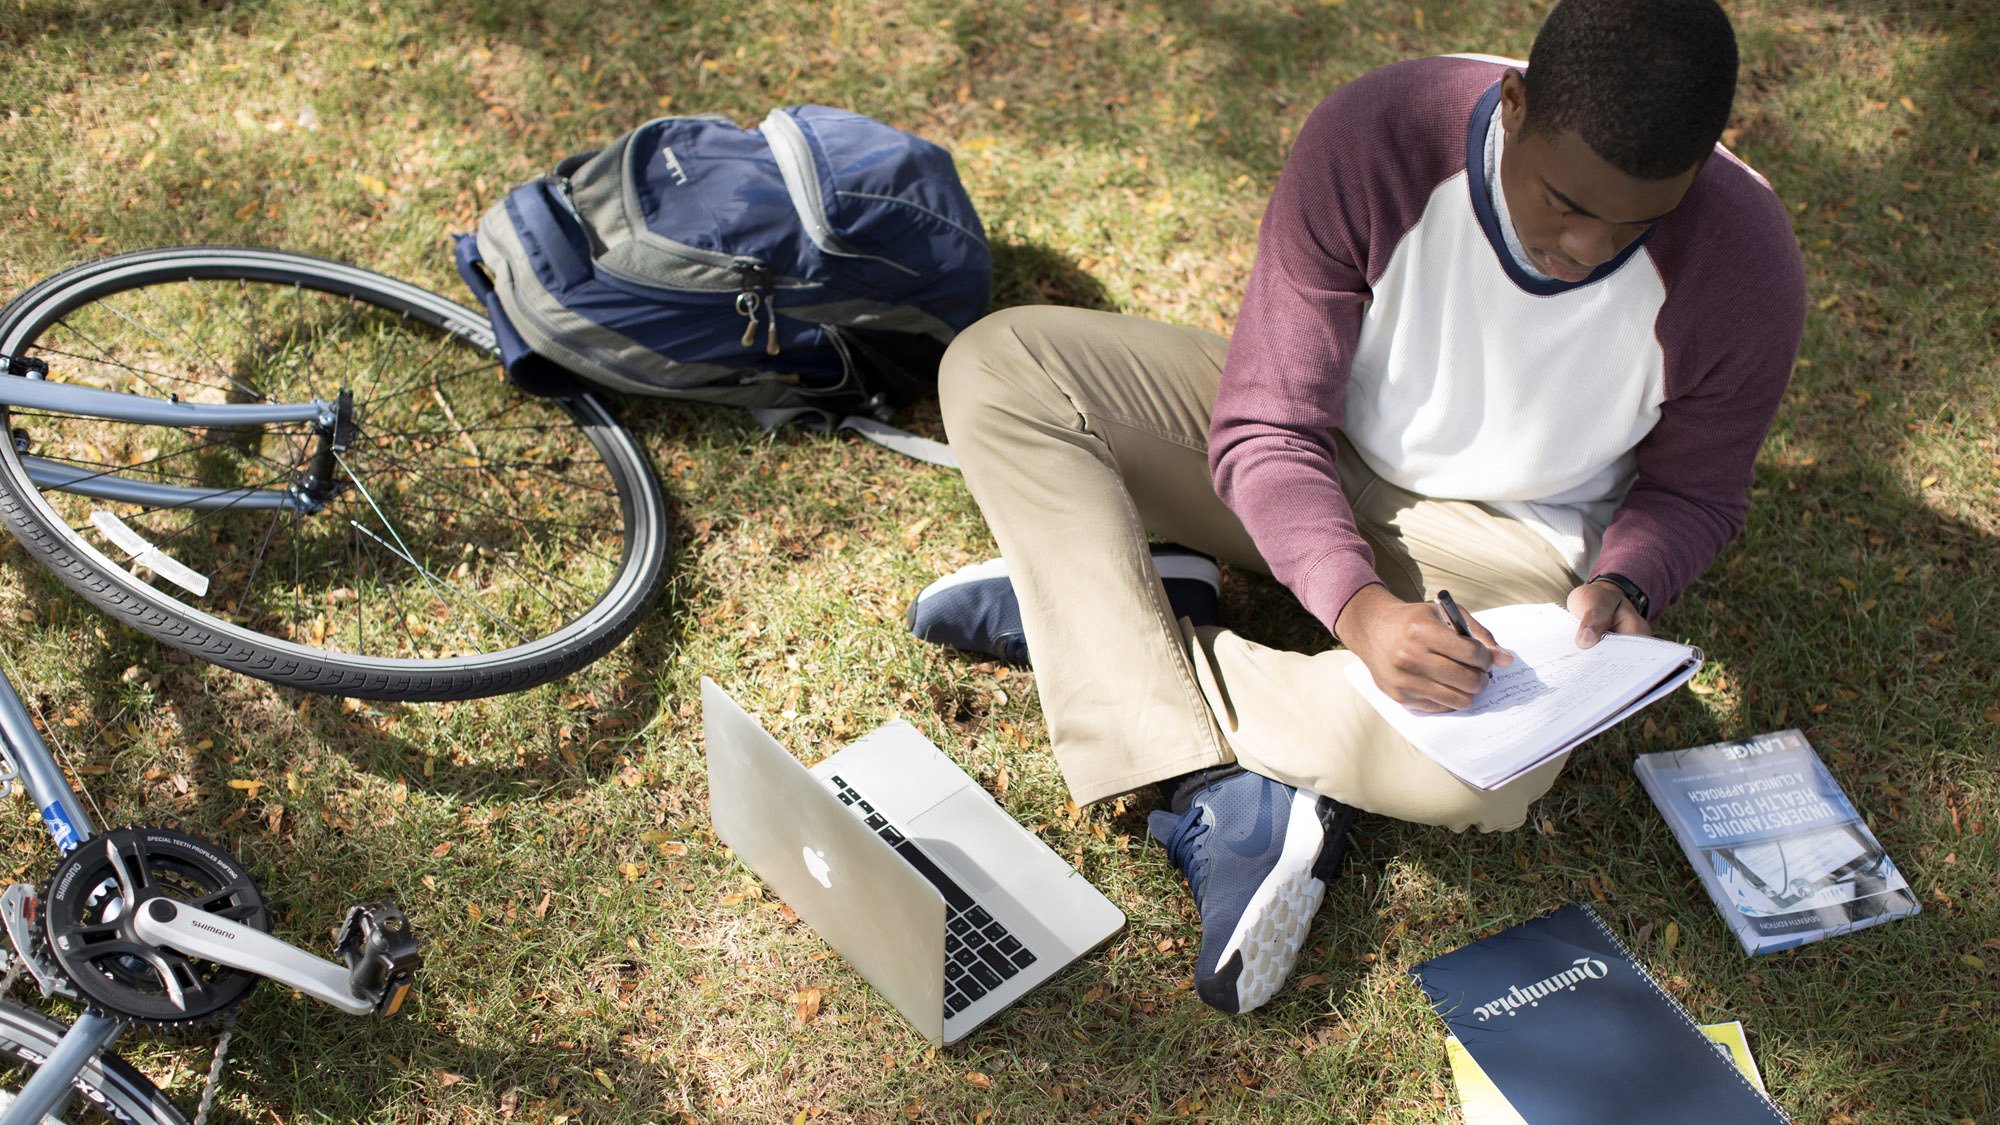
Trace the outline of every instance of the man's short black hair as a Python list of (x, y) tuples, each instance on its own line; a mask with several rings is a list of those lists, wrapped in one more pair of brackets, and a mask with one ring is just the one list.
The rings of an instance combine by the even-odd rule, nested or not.
[(1523, 128), (1551, 136), (1574, 130), (1598, 156), (1627, 174), (1644, 179), (1666, 179), (1694, 167), (1709, 153), (1727, 123), (1735, 87), (1738, 57), (1732, 24), (1714, 0), (1562, 0), (1547, 18), (1534, 40), (1526, 74), (1526, 118)]

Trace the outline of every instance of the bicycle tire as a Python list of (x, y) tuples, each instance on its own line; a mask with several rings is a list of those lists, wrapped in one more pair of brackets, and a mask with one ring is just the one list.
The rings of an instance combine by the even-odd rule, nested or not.
[[(362, 382), (352, 440), (338, 460), (347, 480), (318, 513), (252, 511), (230, 503), (197, 516), (185, 507), (129, 504), (36, 486), (23, 459), (216, 492), (299, 487), (311, 433), (277, 426), (182, 428), (0, 407), (11, 441), (0, 441), (0, 517), (33, 557), (85, 598), (141, 632), (221, 666), (286, 686), (345, 696), (416, 701), (470, 698), (520, 690), (570, 673), (603, 655), (642, 621), (664, 584), (671, 534), (665, 501), (645, 452), (595, 394), (537, 399), (502, 383), (487, 316), (414, 285), (338, 262), (287, 252), (235, 247), (178, 247), (111, 256), (51, 275), (0, 310), (0, 364), (17, 373), (26, 359), (48, 363), (48, 379), (191, 401), (327, 401)], [(127, 568), (132, 549), (92, 541), (100, 508), (206, 576), (234, 584), (233, 592), (199, 594)], [(282, 527), (291, 546), (289, 587), (271, 543)], [(451, 371), (428, 370), (449, 350)], [(462, 423), (453, 400), (482, 424)]]
[[(90, 1061), (72, 1083), (77, 1096), (108, 1120), (136, 1125), (188, 1125), (188, 1120), (153, 1083), (116, 1055), (107, 1052)], [(13, 1102), (14, 1091), (26, 1081), (25, 1074), (42, 1064), (68, 1029), (53, 1019), (9, 1001), (0, 1001), (0, 1056), (15, 1073), (0, 1078), (0, 1114)]]

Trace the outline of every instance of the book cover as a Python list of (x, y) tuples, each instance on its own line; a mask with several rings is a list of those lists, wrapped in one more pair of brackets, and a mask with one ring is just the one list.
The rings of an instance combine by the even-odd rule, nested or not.
[[(1458, 1094), (1463, 1125), (1528, 1125), (1455, 1037), (1447, 1035), (1446, 1047), (1453, 1083)], [(1701, 1032), (1716, 1044), (1718, 1050), (1728, 1055), (1737, 1067), (1761, 1092), (1764, 1088), (1762, 1078), (1749, 1051), (1746, 1034), (1739, 1020), (1724, 1023), (1700, 1026)]]
[(1740, 740), (1639, 755), (1634, 765), (1640, 780), (1667, 821), (1716, 906), (1749, 954), (1769, 953), (1919, 912), (1921, 906), (1903, 877), (1804, 736), (1795, 729)]
[(1520, 1117), (1537, 1125), (1685, 1125), (1782, 1125), (1790, 1120), (1703, 1033), (1588, 907), (1573, 904), (1416, 966), (1409, 970), (1451, 1032)]

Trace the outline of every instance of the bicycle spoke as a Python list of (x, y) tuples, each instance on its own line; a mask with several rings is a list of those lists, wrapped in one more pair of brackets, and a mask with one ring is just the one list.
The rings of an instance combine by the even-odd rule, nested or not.
[[(370, 427), (367, 434), (375, 438), (412, 438), (453, 435), (461, 431), (425, 429), (403, 431), (387, 430)], [(489, 435), (494, 434), (532, 432), (546, 432), (551, 429), (551, 424), (545, 423), (526, 423), (510, 426), (483, 426), (476, 429), (468, 429), (464, 432)]]
[[(558, 475), (535, 462), (525, 461), (506, 463), (511, 467), (552, 481), (579, 492), (596, 493), (602, 495), (616, 495), (615, 490)], [(414, 471), (419, 468), (405, 457), (396, 456), (389, 453), (386, 447), (375, 447), (375, 455), (393, 470)], [(462, 473), (475, 471), (479, 466), (424, 465), (421, 470), (442, 473)], [(531, 471), (530, 466), (542, 471)]]
[(200, 381), (139, 367), (111, 358), (109, 350), (65, 320), (53, 326), (62, 328), (91, 346), (100, 349), (101, 355), (89, 356), (69, 352), (40, 343), (35, 346), (35, 351), (42, 354), (58, 355), (88, 363), (100, 364), (129, 371), (138, 376), (153, 390), (163, 395), (170, 395), (174, 393), (150, 380), (159, 379), (201, 387), (208, 386)]
[[(183, 350), (113, 305), (107, 300), (103, 300), (98, 303), (108, 311), (180, 355), (194, 367), (199, 368), (200, 364)], [(215, 373), (228, 382), (234, 384), (234, 379), (218, 369)], [(239, 384), (239, 388), (248, 393), (255, 393)]]
[(142, 289), (137, 291), (164, 317), (177, 328), (188, 339), (190, 346), (194, 348), (230, 383), (259, 401), (269, 401), (253, 387), (243, 384), (232, 375), (227, 374), (224, 365), (206, 352), (201, 346), (198, 338), (169, 311), (162, 307), (150, 289)]
[[(362, 401), (357, 405), (373, 405), (403, 397), (425, 388), (425, 384), (420, 381), (413, 385), (402, 388), (392, 393), (378, 395)], [(468, 376), (492, 370), (491, 362), (483, 362), (478, 365), (456, 370), (439, 378), (440, 382), (447, 383), (455, 382)]]
[[(493, 555), (518, 574), (522, 567), (579, 592), (590, 593), (588, 589), (575, 583), (548, 569), (519, 558), (516, 554), (497, 548), (489, 547), (473, 539), (474, 545), (491, 551)], [(554, 607), (556, 603), (550, 599), (540, 586), (533, 582), (525, 582), (524, 587)]]
[[(254, 591), (257, 576), (261, 571), (270, 541), (282, 522), (283, 511), (273, 509), (271, 520), (259, 544), (248, 575), (241, 587), (242, 592)], [(239, 597), (239, 609), (242, 601)]]
[(443, 465), (429, 466), (426, 471), (438, 473), (473, 474), (498, 470), (504, 470), (545, 479), (565, 486), (572, 490), (610, 496), (616, 496), (615, 490), (582, 483), (557, 474), (532, 461), (513, 461), (472, 465)]
[[(563, 528), (580, 532), (596, 532), (608, 534), (605, 530), (594, 525), (575, 523), (545, 518), (531, 518), (492, 512), (491, 518), (527, 525), (550, 528)], [(443, 514), (455, 514), (458, 509), (418, 504), (405, 499), (398, 502), (398, 509)], [(605, 556), (593, 555), (606, 563), (616, 561)], [(578, 550), (587, 550), (579, 546)]]
[[(264, 341), (254, 325), (256, 319), (255, 308), (246, 303), (252, 323), (246, 323), (220, 302), (214, 302), (209, 307), (219, 314), (229, 319), (235, 326), (239, 328), (250, 345), (256, 349), (260, 361), (268, 360), (273, 353), (268, 343)], [(243, 293), (243, 285), (239, 279), (236, 288), (240, 297)]]
[[(476, 498), (458, 489), (452, 488), (449, 482), (433, 482), (435, 487), (464, 501), (470, 505), (477, 511), (489, 514), (501, 519), (521, 519), (509, 513), (502, 512), (483, 503)], [(404, 470), (419, 475), (427, 471), (421, 468), (411, 467)], [(586, 528), (588, 525), (575, 525)]]
[(249, 487), (243, 495), (220, 507), (202, 510), (200, 515), (186, 526), (171, 533), (151, 545), (157, 550), (162, 549), (195, 529), (222, 514), (236, 509), (236, 505), (247, 499), (250, 492), (263, 490), (283, 478), (274, 477), (263, 482)]
[[(472, 424), (455, 424), (452, 430), (431, 431), (434, 435), (443, 438), (466, 432), (488, 433), (497, 431), (479, 424), (505, 417), (539, 402), (528, 395), (516, 394), (474, 419)], [(436, 448), (441, 443), (424, 443), (424, 448)], [(441, 377), (439, 385), (452, 379)]]
[(363, 553), (359, 537), (350, 531), (349, 540), (354, 562), (354, 571), (356, 583), (355, 643), (357, 652), (363, 655), (367, 654), (366, 639), (364, 630), (366, 615), (359, 586)]
[[(394, 551), (407, 563), (413, 567), (431, 584), (434, 591), (451, 587), (436, 576), (432, 570), (412, 557), (394, 525), (382, 511), (379, 505), (347, 464), (345, 458), (336, 455), (336, 460), (362, 494), (390, 534), (395, 537), (400, 551)], [(513, 631), (524, 639), (525, 635), (508, 623), (492, 614), (476, 602), (465, 599), (496, 623)], [(459, 627), (461, 638), (465, 636), (463, 623), (458, 621), (455, 611), (451, 611), (450, 603), (443, 603), (453, 615), (454, 623)], [(374, 538), (373, 532), (350, 520), (357, 529)], [(459, 593), (452, 587), (453, 593)]]
[[(445, 336), (439, 339), (429, 355), (411, 377), (394, 391), (369, 397), (358, 405), (370, 405), (383, 399), (393, 399), (421, 385), (425, 380), (431, 364), (444, 354), (445, 349), (453, 342), (453, 337)], [(466, 371), (488, 370), (494, 365), (490, 360)]]
[[(393, 555), (418, 571), (432, 586), (434, 590), (448, 590), (471, 607), (477, 609), (494, 623), (508, 629), (524, 640), (528, 639), (524, 633), (459, 591), (407, 553), (390, 544), (359, 523), (350, 521), (353, 527)], [(438, 598), (439, 603), (445, 605), (452, 615), (461, 639), (469, 639), (455, 613), (443, 598)]]

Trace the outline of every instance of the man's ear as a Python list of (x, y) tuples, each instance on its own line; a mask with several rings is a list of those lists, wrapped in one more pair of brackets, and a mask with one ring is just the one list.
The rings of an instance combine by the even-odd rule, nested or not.
[(1500, 108), (1502, 128), (1510, 141), (1517, 140), (1527, 120), (1527, 98), (1525, 80), (1521, 72), (1513, 68), (1508, 68), (1501, 77)]

